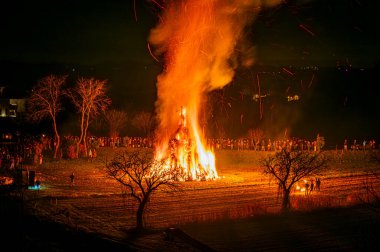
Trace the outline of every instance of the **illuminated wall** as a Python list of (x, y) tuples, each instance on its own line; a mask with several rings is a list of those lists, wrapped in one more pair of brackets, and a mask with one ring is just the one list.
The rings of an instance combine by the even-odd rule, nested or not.
[(25, 99), (0, 99), (0, 117), (17, 117), (18, 114), (25, 112)]

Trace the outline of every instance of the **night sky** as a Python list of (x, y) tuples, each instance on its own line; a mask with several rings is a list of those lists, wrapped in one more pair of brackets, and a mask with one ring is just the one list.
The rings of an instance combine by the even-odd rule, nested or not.
[(138, 4), (137, 9), (139, 17), (135, 21), (132, 1), (112, 1), (67, 0), (65, 1), (13, 1), (6, 6), (1, 6), (1, 18), (0, 16), (2, 35), (1, 44), (1, 59), (22, 60), (28, 61), (69, 63), (92, 64), (110, 61), (133, 61), (144, 62), (149, 61), (146, 49), (146, 39), (154, 18), (153, 13), (149, 13), (148, 4)]
[[(86, 0), (38, 1), (7, 1), (1, 5), (0, 23), (1, 27), (0, 60), (16, 60), (27, 61), (92, 64), (112, 61), (117, 62), (130, 61), (146, 64), (152, 63), (146, 45), (149, 30), (155, 25), (158, 9), (152, 1), (136, 0), (136, 21), (133, 0), (112, 0), (108, 1)], [(258, 63), (273, 65), (282, 64), (313, 64), (334, 66), (337, 61), (348, 61), (357, 66), (372, 66), (380, 57), (380, 38), (377, 20), (378, 8), (377, 1), (353, 0), (299, 0), (297, 1), (285, 1), (282, 5), (263, 11), (247, 32), (252, 42), (256, 46)]]
[[(2, 1), (0, 9), (0, 57), (1, 69), (0, 84), (8, 86), (21, 86), (26, 89), (46, 74), (55, 73), (54, 66), (58, 66), (59, 72), (68, 72), (75, 76), (87, 75), (109, 80), (110, 90), (114, 105), (130, 109), (137, 106), (144, 109), (153, 109), (156, 96), (155, 84), (157, 74), (161, 72), (163, 62), (159, 63), (152, 59), (147, 48), (147, 40), (150, 29), (156, 25), (160, 9), (152, 0), (109, 0), (105, 1), (91, 0), (37, 1)], [(262, 11), (253, 24), (246, 28), (245, 37), (255, 46), (255, 63), (251, 69), (264, 66), (302, 66), (335, 67), (339, 64), (359, 69), (379, 66), (380, 52), (380, 31), (377, 20), (378, 12), (378, 1), (362, 0), (300, 0), (296, 1), (285, 1), (279, 6)], [(372, 87), (379, 80), (366, 76), (364, 85), (368, 86), (368, 90), (357, 92), (357, 81), (363, 79), (359, 74), (352, 78), (338, 78), (338, 82), (348, 80), (353, 86), (347, 87), (344, 83), (331, 87), (327, 82), (336, 80), (327, 75), (320, 74), (315, 83), (323, 81), (325, 86), (318, 90), (314, 89), (306, 94), (310, 102), (297, 112), (303, 109), (303, 114), (319, 116), (326, 115), (336, 119), (336, 115), (346, 115), (341, 121), (363, 121), (356, 117), (369, 107), (376, 107), (375, 103), (363, 102), (363, 96), (373, 94)], [(234, 82), (236, 92), (247, 81), (238, 69)], [(369, 135), (378, 124), (377, 113), (365, 118), (370, 126)], [(323, 98), (330, 107), (333, 103), (335, 109), (322, 108), (318, 101)], [(285, 81), (300, 84), (301, 79), (289, 78)], [(324, 122), (314, 123), (309, 117), (308, 124), (318, 127)], [(269, 90), (262, 78), (263, 91)], [(315, 134), (313, 128), (304, 134)], [(355, 99), (357, 100), (355, 107), (350, 107)], [(308, 81), (311, 77), (306, 77), (302, 81)], [(353, 97), (360, 92), (360, 98)], [(39, 66), (32, 69), (30, 64)], [(241, 130), (257, 125), (252, 124)], [(241, 80), (243, 84), (235, 84)], [(356, 128), (349, 132), (357, 132)]]

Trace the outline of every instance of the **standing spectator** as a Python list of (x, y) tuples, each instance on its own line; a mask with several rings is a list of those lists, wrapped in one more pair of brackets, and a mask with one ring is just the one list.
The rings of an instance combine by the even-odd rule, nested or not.
[(88, 159), (91, 163), (92, 162), (93, 156), (93, 152), (91, 147), (90, 146), (88, 153)]
[(357, 148), (357, 142), (355, 138), (351, 147), (352, 150), (356, 150)]
[(316, 190), (320, 191), (320, 186), (321, 182), (319, 178), (316, 178)]
[(314, 182), (315, 181), (311, 180), (310, 188), (310, 192), (311, 194), (314, 189)]
[(344, 141), (344, 149), (345, 151), (348, 150), (348, 142), (346, 138)]
[(39, 156), (39, 165), (42, 165), (43, 161), (43, 157), (42, 152)]
[(97, 156), (96, 148), (93, 149), (93, 153), (92, 156), (93, 154), (93, 158), (94, 160)]
[(14, 170), (15, 168), (15, 160), (13, 156), (12, 156), (10, 160), (10, 164), (9, 168), (10, 170)]
[(68, 177), (70, 177), (71, 186), (75, 185), (74, 184), (74, 182), (75, 176), (73, 171), (72, 174)]
[(37, 178), (35, 183), (35, 187), (38, 189), (40, 189), (41, 183), (41, 181)]

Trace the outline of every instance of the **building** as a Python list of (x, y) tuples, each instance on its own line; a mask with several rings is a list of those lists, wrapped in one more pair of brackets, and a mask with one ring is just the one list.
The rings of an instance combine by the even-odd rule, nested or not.
[(21, 96), (13, 93), (8, 91), (5, 87), (0, 87), (0, 143), (8, 143), (12, 142), (17, 141), (17, 136), (19, 133), (22, 125), (24, 125), (24, 121), (26, 109), (26, 98), (20, 98)]
[(26, 108), (26, 99), (22, 98), (20, 98), (8, 97), (5, 91), (5, 87), (0, 87), (0, 118), (17, 118), (21, 117), (25, 114)]

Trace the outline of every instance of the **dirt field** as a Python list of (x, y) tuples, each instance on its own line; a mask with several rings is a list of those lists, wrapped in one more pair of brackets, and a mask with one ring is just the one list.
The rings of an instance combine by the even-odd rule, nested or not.
[[(265, 153), (250, 151), (220, 151), (216, 153), (217, 167), (220, 179), (206, 182), (183, 182), (183, 189), (181, 193), (171, 194), (164, 191), (157, 192), (151, 200), (145, 221), (148, 227), (158, 230), (177, 225), (194, 237), (218, 250), (234, 251), (255, 248), (262, 250), (282, 250), (291, 243), (288, 239), (298, 242), (295, 250), (300, 251), (309, 247), (318, 250), (322, 248), (350, 250), (357, 248), (350, 244), (340, 243), (336, 235), (330, 238), (334, 223), (343, 224), (342, 213), (329, 216), (327, 211), (307, 218), (306, 212), (327, 207), (345, 207), (359, 204), (366, 195), (365, 184), (373, 185), (375, 190), (379, 191), (380, 185), (372, 173), (380, 173), (379, 165), (369, 161), (369, 152), (346, 153), (342, 156), (332, 151), (328, 154), (331, 156), (330, 168), (321, 178), (321, 191), (307, 196), (298, 190), (291, 199), (295, 210), (303, 211), (304, 215), (294, 215), (284, 218), (277, 214), (280, 204), (275, 183), (262, 174), (258, 161)], [(102, 149), (96, 161), (90, 162), (86, 160), (70, 160), (52, 161), (37, 167), (29, 167), (35, 170), (42, 186), (40, 190), (27, 190), (23, 196), (27, 199), (27, 207), (33, 214), (57, 223), (61, 223), (74, 229), (95, 234), (120, 242), (127, 240), (131, 248), (139, 250), (174, 251), (179, 250), (192, 250), (184, 244), (164, 242), (160, 232), (131, 240), (125, 231), (134, 226), (134, 201), (122, 193), (122, 187), (106, 177), (102, 169), (104, 160), (112, 158), (113, 149)], [(355, 223), (365, 222), (372, 217), (378, 225), (379, 216), (369, 212), (355, 212), (354, 216), (359, 216)], [(73, 171), (75, 175), (74, 184), (71, 186), (69, 176)], [(279, 236), (280, 242), (275, 243), (271, 241)], [(317, 227), (320, 222), (324, 222), (327, 226)], [(352, 216), (352, 211), (347, 211), (346, 216)], [(286, 232), (288, 227), (292, 227), (291, 231)], [(334, 220), (331, 224), (325, 223)], [(379, 230), (375, 228), (375, 234)]]

